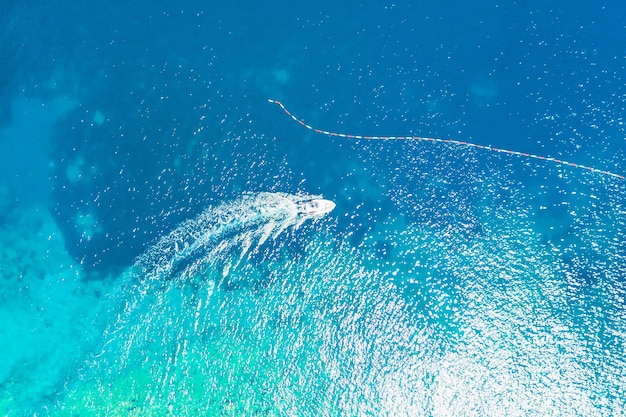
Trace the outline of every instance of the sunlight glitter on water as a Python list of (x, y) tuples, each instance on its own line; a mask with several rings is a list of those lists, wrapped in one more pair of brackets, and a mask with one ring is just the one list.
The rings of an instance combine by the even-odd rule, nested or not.
[[(554, 244), (541, 244), (541, 236), (524, 216), (506, 216), (506, 208), (490, 209), (503, 211), (478, 231), (458, 233), (442, 224), (409, 224), (393, 215), (364, 235), (363, 241), (354, 248), (352, 232), (335, 233), (338, 226), (331, 218), (294, 228), (272, 226), (283, 233), (273, 239), (265, 238), (270, 222), (282, 223), (280, 210), (247, 223), (227, 220), (247, 215), (245, 211), (224, 209), (224, 223), (236, 226), (227, 232), (203, 220), (189, 221), (143, 256), (143, 295), (132, 296), (133, 284), (120, 294), (128, 298), (126, 317), (111, 328), (112, 340), (90, 370), (90, 377), (69, 394), (65, 410), (133, 409), (140, 413), (191, 415), (200, 411), (212, 414), (321, 415), (558, 415), (583, 411), (590, 416), (618, 409), (624, 386), (603, 363), (624, 369), (623, 342), (610, 335), (624, 334), (621, 306), (625, 289), (619, 280), (620, 258), (603, 263), (604, 282), (582, 284), (580, 275), (571, 273)], [(110, 384), (117, 388), (95, 402), (78, 404)], [(614, 242), (605, 239), (597, 243), (620, 253)], [(589, 265), (586, 271), (597, 276), (600, 271)], [(215, 240), (210, 233), (223, 233)], [(206, 231), (188, 233), (199, 227)]]

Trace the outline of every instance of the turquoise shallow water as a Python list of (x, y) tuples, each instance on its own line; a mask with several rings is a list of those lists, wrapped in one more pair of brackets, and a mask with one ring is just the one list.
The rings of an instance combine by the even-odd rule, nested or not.
[[(39, 7), (8, 2), (0, 15), (0, 100), (0, 415), (419, 416), (622, 416), (626, 405), (626, 355), (625, 180), (577, 168), (452, 144), (417, 141), (376, 142), (318, 135), (297, 124), (266, 99), (275, 98), (316, 128), (363, 135), (414, 135), (447, 138), (544, 155), (624, 175), (624, 53), (623, 7), (619, 2), (574, 3), (563, 9), (532, 2), (521, 5), (452, 3), (445, 6), (410, 3), (289, 5), (245, 2), (236, 6), (190, 3), (143, 2), (72, 5), (58, 0)], [(335, 211), (318, 220), (298, 218), (292, 201), (312, 193), (337, 202)]]

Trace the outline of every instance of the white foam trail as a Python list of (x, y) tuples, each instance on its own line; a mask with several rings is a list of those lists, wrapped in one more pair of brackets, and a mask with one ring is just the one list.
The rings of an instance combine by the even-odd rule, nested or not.
[(185, 221), (174, 230), (162, 238), (137, 259), (136, 266), (140, 267), (144, 279), (148, 280), (173, 278), (173, 274), (178, 277), (184, 278), (195, 276), (208, 259), (237, 247), (241, 247), (240, 259), (250, 250), (262, 244), (270, 237), (274, 238), (288, 227), (300, 225), (304, 219), (298, 215), (295, 203), (300, 200), (318, 197), (303, 195), (299, 196), (282, 193), (264, 193), (246, 194), (241, 199), (209, 208), (194, 219)]
[[(171, 232), (160, 239), (138, 258), (134, 266), (121, 281), (104, 313), (116, 317), (103, 334), (102, 350), (86, 361), (86, 368), (81, 373), (90, 374), (92, 382), (99, 386), (106, 384), (107, 376), (114, 377), (117, 373), (136, 362), (154, 342), (150, 337), (160, 337), (166, 340), (169, 336), (163, 333), (169, 328), (162, 323), (159, 311), (168, 308), (171, 301), (166, 294), (177, 287), (176, 282), (203, 281), (201, 274), (225, 261), (224, 273), (238, 265), (247, 253), (252, 252), (269, 239), (273, 239), (288, 228), (300, 226), (306, 219), (298, 214), (296, 202), (304, 199), (319, 198), (318, 196), (263, 192), (255, 194), (244, 194), (240, 199), (209, 208), (195, 218), (184, 222)], [(216, 283), (204, 283), (208, 297), (216, 287)], [(199, 325), (197, 314), (201, 305), (198, 300), (193, 328), (197, 330)], [(227, 263), (232, 259), (236, 260), (235, 266)], [(184, 320), (184, 315), (175, 319)]]

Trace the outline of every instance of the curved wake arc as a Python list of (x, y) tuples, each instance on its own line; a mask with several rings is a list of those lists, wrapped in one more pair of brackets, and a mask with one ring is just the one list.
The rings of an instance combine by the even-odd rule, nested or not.
[(196, 218), (185, 221), (167, 235), (163, 237), (138, 258), (135, 265), (143, 270), (144, 277), (150, 280), (167, 278), (173, 276), (186, 278), (195, 275), (208, 260), (239, 246), (241, 258), (253, 247), (261, 245), (270, 237), (275, 237), (288, 227), (298, 225), (306, 219), (298, 214), (297, 203), (302, 199), (310, 199), (319, 196), (298, 196), (281, 193), (264, 193), (242, 195), (240, 199), (214, 207), (210, 207)]
[[(276, 238), (288, 229), (296, 228), (313, 217), (303, 216), (298, 210), (298, 202), (322, 197), (308, 194), (293, 195), (274, 191), (242, 195), (239, 199), (209, 207), (199, 215), (182, 223), (147, 249), (123, 277), (116, 290), (109, 295), (109, 301), (102, 306), (104, 314), (111, 314), (112, 320), (104, 331), (100, 346), (85, 362), (80, 377), (66, 392), (65, 405), (72, 415), (128, 415), (130, 402), (143, 416), (152, 410), (163, 409), (174, 415), (196, 415), (201, 403), (203, 409), (213, 409), (206, 415), (219, 415), (219, 402), (214, 401), (217, 390), (230, 384), (218, 382), (211, 390), (208, 379), (218, 380), (230, 363), (223, 359), (220, 349), (226, 349), (229, 355), (234, 342), (227, 342), (240, 329), (228, 327), (222, 316), (230, 303), (235, 303), (242, 299), (218, 290), (221, 281), (231, 274), (250, 281), (266, 279), (260, 276), (240, 274), (235, 270), (240, 262), (246, 265), (246, 255), (253, 253), (267, 241)], [(173, 414), (174, 403), (179, 411)]]
[(466, 147), (475, 148), (512, 155), (540, 160), (577, 168), (621, 179), (625, 179), (624, 175), (611, 172), (584, 165), (565, 161), (560, 159), (512, 150), (477, 144), (469, 142), (451, 139), (446, 139), (417, 136), (372, 136), (349, 134), (335, 132), (319, 129), (312, 126), (299, 119), (295, 116), (278, 100), (268, 99), (269, 102), (277, 105), (292, 119), (299, 124), (316, 133), (332, 137), (337, 137), (351, 139), (378, 140), (406, 140), (425, 141), (457, 145)]

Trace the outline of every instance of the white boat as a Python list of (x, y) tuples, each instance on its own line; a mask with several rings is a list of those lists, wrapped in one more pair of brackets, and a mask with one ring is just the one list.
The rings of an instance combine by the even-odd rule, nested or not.
[(335, 208), (336, 204), (332, 201), (324, 199), (311, 199), (296, 203), (298, 214), (305, 217), (320, 217), (325, 215), (332, 211)]

